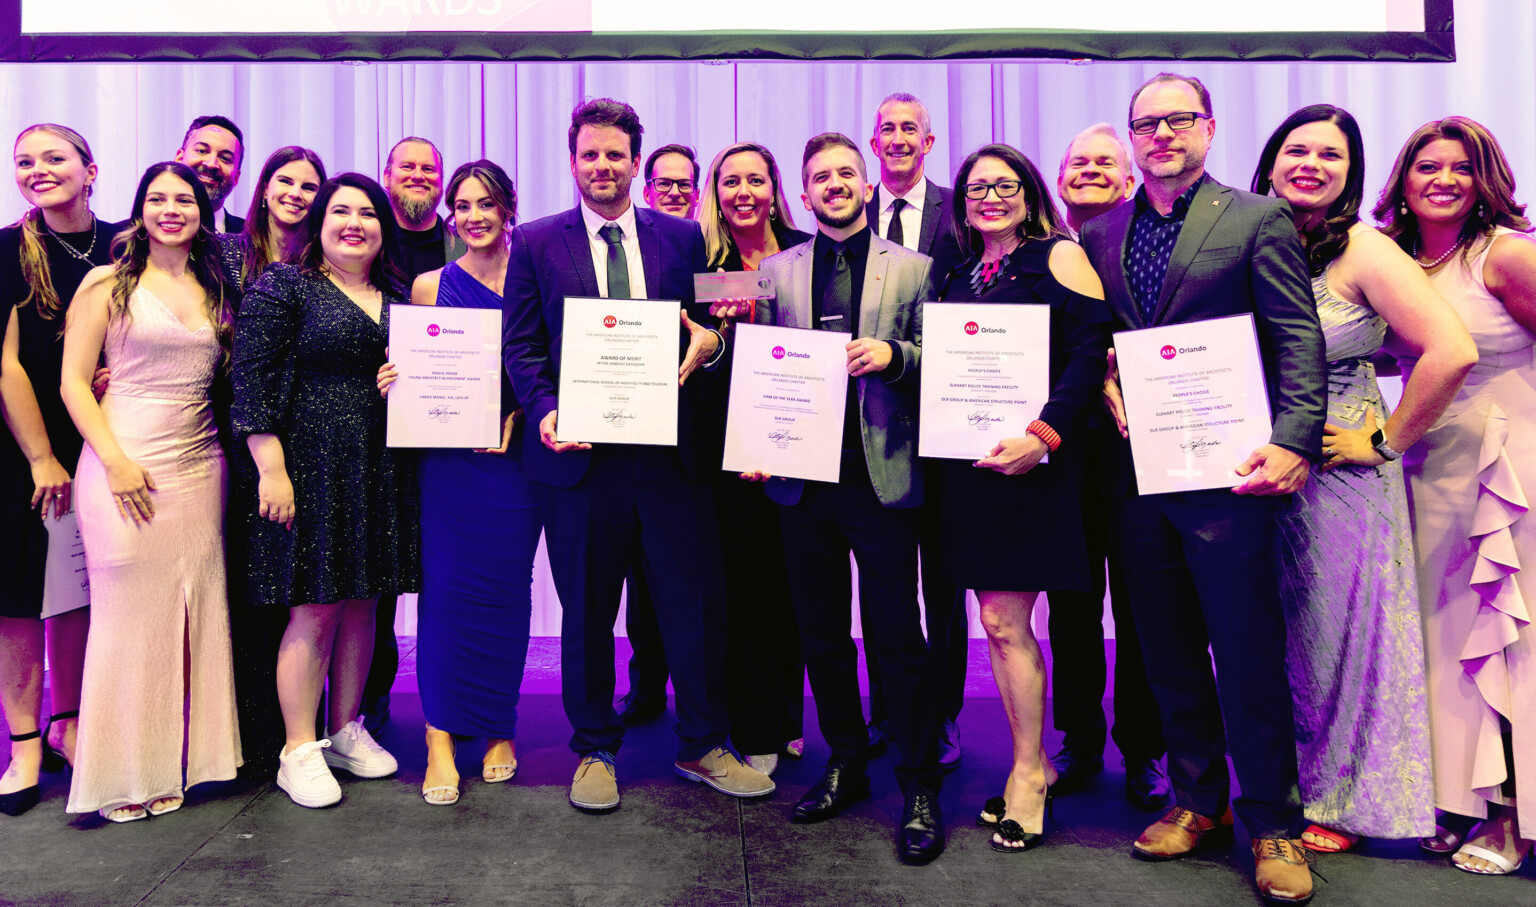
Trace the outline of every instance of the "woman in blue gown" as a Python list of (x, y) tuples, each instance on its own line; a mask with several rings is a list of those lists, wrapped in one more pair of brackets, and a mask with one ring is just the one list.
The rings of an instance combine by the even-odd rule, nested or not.
[[(502, 403), (504, 428), (501, 448), (490, 450), (428, 449), (419, 456), (423, 583), (418, 604), (418, 681), (427, 730), (428, 765), (422, 795), (428, 804), (447, 805), (458, 801), (460, 780), (454, 762), (456, 739), (475, 737), (487, 739), (481, 778), (490, 784), (511, 780), (517, 767), (513, 742), (519, 695), (530, 632), (532, 566), (541, 530), (537, 489), (522, 473), (517, 456), (520, 412), (503, 373)], [(412, 304), (500, 309), (508, 257), (507, 245), (515, 216), (516, 196), (512, 182), (500, 166), (484, 159), (457, 168), (446, 191), (457, 233), (470, 249), (463, 258), (416, 279), (411, 294)], [(388, 364), (378, 375), (384, 393), (397, 374)]]

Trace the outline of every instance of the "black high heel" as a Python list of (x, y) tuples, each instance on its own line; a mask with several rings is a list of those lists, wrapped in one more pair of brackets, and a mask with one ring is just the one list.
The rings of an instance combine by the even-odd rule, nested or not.
[(1047, 790), (1044, 803), (1044, 813), (1041, 832), (1037, 833), (1023, 831), (1022, 827), (1017, 821), (1010, 819), (1003, 819), (996, 825), (996, 835), (1001, 838), (1001, 842), (995, 840), (989, 841), (991, 848), (1000, 853), (1018, 853), (1034, 848), (1043, 842), (1049, 830), (1048, 822), (1053, 818), (1054, 793)]
[(77, 719), (80, 711), (76, 709), (50, 715), (48, 725), (42, 733), (43, 756), (41, 766), (43, 772), (54, 773), (67, 770), (72, 770), (72, 766), (61, 751), (53, 747), (49, 740), (52, 725), (55, 721), (73, 719)]
[[(18, 816), (26, 812), (36, 805), (40, 799), (40, 787), (35, 782), (32, 786), (6, 794), (0, 795), (0, 813), (13, 817)], [(26, 734), (13, 734), (8, 738), (13, 742), (23, 742), (40, 738), (42, 733), (36, 730)]]

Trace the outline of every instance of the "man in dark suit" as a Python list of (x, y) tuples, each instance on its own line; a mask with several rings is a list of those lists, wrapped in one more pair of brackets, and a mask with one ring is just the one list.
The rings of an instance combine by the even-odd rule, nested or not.
[(804, 202), (818, 220), (817, 238), (764, 260), (761, 271), (774, 280), (778, 297), (758, 303), (756, 320), (769, 324), (846, 332), (854, 338), (847, 344), (848, 372), (840, 478), (837, 483), (773, 480), (766, 491), (779, 504), (791, 595), (822, 732), (832, 751), (822, 778), (795, 804), (793, 817), (802, 823), (827, 819), (869, 793), (867, 741), (857, 682), (857, 652), (850, 634), (850, 551), (859, 565), (859, 602), (864, 618), (866, 652), (873, 652), (891, 707), (891, 732), (901, 758), (896, 772), (906, 803), (897, 838), (898, 853), (905, 862), (927, 862), (943, 852), (944, 836), (937, 794), (943, 777), (937, 765), (935, 703), (925, 676), (928, 657), (917, 602), (917, 551), (924, 486), (916, 455), (917, 384), (921, 338), (921, 302), (931, 298), (930, 259), (873, 235), (865, 214), (870, 191), (858, 146), (840, 133), (826, 133), (808, 141), (803, 161)]
[[(935, 143), (929, 111), (920, 99), (906, 91), (889, 94), (877, 108), (870, 145), (880, 165), (880, 179), (866, 208), (867, 221), (876, 235), (934, 259), (931, 279), (936, 287), (963, 258), (955, 236), (951, 207), (952, 191), (925, 177), (925, 160)], [(940, 700), (939, 760), (946, 771), (958, 767), (961, 757), (957, 719), (963, 703), (968, 657), (968, 641), (964, 591), (941, 579), (936, 558), (924, 559), (921, 574), (923, 598), (931, 630), (942, 622), (947, 628), (948, 649), (933, 654)], [(875, 659), (865, 650), (870, 696), (870, 719), (867, 729), (872, 755), (883, 753), (888, 744), (889, 714)], [(924, 516), (922, 545), (925, 550), (936, 550), (937, 514), (930, 507)]]
[(193, 120), (184, 136), (182, 146), (174, 153), (174, 160), (190, 167), (204, 185), (215, 213), (215, 224), (213, 228), (216, 232), (237, 233), (243, 230), (245, 220), (224, 210), (224, 203), (239, 182), (244, 151), (242, 131), (232, 120), (221, 115), (203, 115)]
[[(1249, 313), (1255, 317), (1274, 419), (1271, 439), (1236, 467), (1246, 480), (1234, 489), (1138, 496), (1127, 442), (1115, 444), (1116, 467), (1106, 477), (1116, 494), (1116, 543), (1149, 676), (1162, 718), (1177, 805), (1135, 841), (1134, 854), (1153, 861), (1179, 858), (1230, 826), (1228, 750), (1242, 791), (1233, 805), (1253, 839), (1257, 887), (1265, 900), (1301, 903), (1313, 894), (1308, 864), (1296, 838), (1302, 822), (1291, 699), (1284, 665), (1286, 628), (1279, 599), (1274, 539), (1276, 506), (1307, 481), (1310, 457), (1320, 448), (1327, 401), (1323, 344), (1304, 255), (1286, 203), (1222, 186), (1203, 172), (1215, 125), (1208, 92), (1197, 79), (1164, 73), (1148, 81), (1132, 96), (1130, 115), (1133, 149), (1144, 184), (1133, 201), (1085, 224), (1083, 244), (1105, 285), (1107, 303), (1125, 328), (1178, 324)], [(1123, 434), (1124, 414), (1116, 383), (1105, 384)]]
[[(1060, 751), (1051, 759), (1058, 775), (1051, 791), (1065, 794), (1080, 787), (1103, 768), (1103, 754), (1108, 730), (1102, 703), (1107, 677), (1103, 615), (1107, 579), (1115, 625), (1114, 716), (1113, 737), (1124, 759), (1126, 797), (1135, 807), (1150, 810), (1166, 807), (1170, 789), (1160, 761), (1165, 751), (1156, 705), (1149, 687), (1118, 559), (1110, 557), (1113, 505), (1102, 480), (1116, 432), (1107, 414), (1096, 408), (1089, 416), (1088, 466), (1080, 496), (1093, 583), (1090, 591), (1052, 591), (1049, 624), (1053, 725), (1065, 736)], [(1098, 123), (1075, 135), (1061, 161), (1056, 188), (1070, 229), (1077, 234), (1088, 220), (1116, 209), (1131, 198), (1136, 184), (1130, 153), (1108, 123)]]
[[(503, 360), (527, 419), (523, 469), (546, 488), (543, 512), (551, 571), (562, 606), (562, 699), (574, 732), (569, 746), (580, 756), (569, 800), (579, 809), (607, 810), (620, 804), (614, 760), (625, 730), (612, 704), (615, 681), (613, 629), (625, 574), (638, 557), (656, 599), (658, 625), (673, 669), (679, 742), (675, 770), (681, 776), (737, 797), (763, 796), (775, 790), (769, 777), (742, 763), (727, 744), (728, 722), (724, 699), (724, 590), (710, 481), (720, 467), (722, 439), (706, 429), (705, 408), (719, 405), (719, 388), (709, 372), (724, 351), (722, 335), (704, 325), (708, 309), (694, 302), (693, 275), (706, 269), (703, 237), (696, 223), (632, 206), (629, 187), (640, 164), (641, 123), (634, 110), (621, 102), (598, 98), (575, 108), (568, 136), (572, 171), (581, 200), (575, 209), (520, 226), (513, 236), (503, 298)], [(557, 415), (565, 297), (677, 299), (681, 302), (678, 439), (676, 447), (590, 444), (559, 440)]]

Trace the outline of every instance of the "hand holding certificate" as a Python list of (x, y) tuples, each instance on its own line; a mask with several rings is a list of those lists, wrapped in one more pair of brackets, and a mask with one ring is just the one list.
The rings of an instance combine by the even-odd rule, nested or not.
[(399, 376), (388, 393), (386, 443), (390, 447), (441, 448), (495, 448), (502, 442), (502, 421), (500, 415), (501, 370), (500, 345), (501, 318), (499, 310), (432, 306), (393, 305), (390, 312), (389, 354)]
[(1114, 341), (1138, 485), (1141, 495), (1243, 486), (1245, 476), (1235, 470), (1269, 441), (1272, 425), (1263, 369), (1251, 314), (1116, 333)]
[(680, 302), (673, 300), (630, 300), (566, 297), (564, 304), (557, 431), (559, 442), (615, 443), (674, 446), (677, 442), (678, 411)]
[(1004, 438), (1024, 438), (1028, 424), (1037, 419), (1049, 395), (1049, 307), (1031, 304), (925, 303), (924, 310), (923, 378), (920, 393), (919, 456), (976, 461), (989, 456)]
[(733, 359), (723, 466), (728, 471), (832, 482), (839, 480), (849, 361), (849, 334), (763, 325), (739, 325)]

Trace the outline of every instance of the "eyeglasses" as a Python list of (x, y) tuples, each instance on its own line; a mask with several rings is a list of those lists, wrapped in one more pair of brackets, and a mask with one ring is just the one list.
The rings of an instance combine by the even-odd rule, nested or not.
[(1022, 183), (1017, 180), (1009, 180), (1005, 179), (992, 183), (969, 183), (964, 186), (965, 195), (969, 200), (984, 200), (989, 190), (993, 191), (999, 199), (1012, 197), (1018, 194), (1022, 188)]
[(677, 180), (661, 177), (657, 177), (648, 181), (648, 185), (656, 192), (665, 194), (671, 192), (675, 187), (678, 192), (685, 195), (691, 194), (695, 191), (696, 185), (695, 181), (690, 179)]
[(1131, 132), (1137, 135), (1148, 135), (1156, 132), (1161, 123), (1165, 123), (1174, 131), (1182, 131), (1187, 130), (1194, 126), (1197, 120), (1210, 118), (1207, 114), (1194, 112), (1178, 112), (1162, 117), (1147, 117), (1131, 120), (1129, 126)]

